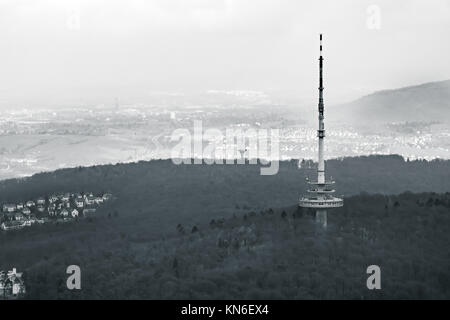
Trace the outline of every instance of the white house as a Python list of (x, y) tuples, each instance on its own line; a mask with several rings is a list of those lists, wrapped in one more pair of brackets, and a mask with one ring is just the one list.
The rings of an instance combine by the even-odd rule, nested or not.
[(25, 287), (24, 282), (22, 278), (22, 273), (17, 273), (16, 269), (14, 268), (6, 274), (4, 271), (0, 271), (0, 293), (2, 297), (9, 298), (13, 298), (25, 294)]
[(24, 215), (22, 213), (18, 212), (15, 214), (15, 220), (18, 221), (24, 221), (26, 219)]
[(75, 206), (78, 208), (83, 208), (84, 206), (84, 201), (82, 197), (77, 197), (75, 200)]
[(86, 197), (85, 200), (85, 204), (87, 205), (91, 205), (95, 204), (95, 197), (92, 195), (90, 195)]
[(100, 204), (103, 203), (104, 199), (103, 201), (103, 197), (95, 197), (94, 201), (95, 201), (96, 204)]
[(26, 204), (26, 206), (30, 208), (31, 207), (35, 206), (35, 202), (33, 201), (27, 201)]
[(3, 212), (9, 212), (9, 213), (17, 211), (16, 210), (16, 205), (14, 204), (4, 204), (3, 207)]
[(79, 215), (79, 213), (77, 209), (72, 209), (70, 213), (73, 218), (78, 217)]

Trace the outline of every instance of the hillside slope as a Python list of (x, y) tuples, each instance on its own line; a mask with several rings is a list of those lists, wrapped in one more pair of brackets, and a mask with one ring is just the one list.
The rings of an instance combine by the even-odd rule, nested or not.
[(450, 80), (435, 82), (389, 90), (378, 91), (349, 103), (329, 108), (329, 117), (332, 119), (344, 120), (354, 122), (370, 123), (375, 122), (386, 123), (390, 122), (439, 121), (448, 121), (450, 118)]

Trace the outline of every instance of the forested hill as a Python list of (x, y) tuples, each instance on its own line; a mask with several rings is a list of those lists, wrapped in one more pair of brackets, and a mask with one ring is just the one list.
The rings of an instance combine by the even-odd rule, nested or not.
[[(96, 193), (111, 192), (119, 199), (118, 206), (128, 211), (173, 208), (179, 210), (198, 209), (208, 211), (219, 211), (227, 208), (244, 207), (280, 207), (296, 203), (298, 196), (306, 189), (305, 176), (314, 178), (316, 174), (313, 164), (304, 163), (302, 168), (298, 169), (298, 161), (280, 161), (280, 169), (278, 174), (271, 176), (260, 176), (260, 165), (175, 165), (169, 160), (154, 160), (146, 162), (63, 169), (52, 172), (37, 174), (29, 178), (15, 179), (0, 181), (0, 203), (21, 201), (54, 193), (87, 191)], [(337, 193), (348, 196), (362, 192), (373, 193), (394, 194), (406, 191), (419, 192), (444, 192), (450, 190), (450, 161), (439, 160), (429, 161), (405, 161), (402, 157), (395, 155), (385, 156), (384, 155), (327, 160), (327, 174), (337, 181), (336, 185)]]
[[(371, 156), (327, 161), (328, 172), (337, 180), (337, 189), (346, 196), (345, 206), (330, 212), (328, 232), (316, 227), (307, 210), (297, 210), (296, 204), (299, 194), (305, 191), (304, 174), (315, 175), (314, 169), (298, 169), (296, 161), (280, 163), (280, 173), (273, 176), (261, 176), (258, 165), (175, 165), (170, 161), (156, 161), (60, 170), (23, 179), (2, 181), (0, 185), (0, 202), (20, 201), (55, 192), (102, 191), (112, 192), (116, 199), (101, 207), (93, 218), (75, 220), (71, 223), (37, 225), (17, 231), (0, 232), (0, 270), (9, 270), (14, 267), (23, 272), (27, 285), (28, 298), (193, 298), (449, 298), (450, 289), (448, 245), (450, 221), (449, 217), (450, 161), (405, 161), (399, 156)], [(366, 266), (379, 263), (383, 271), (383, 291), (376, 293), (366, 289)], [(68, 291), (65, 286), (67, 265), (76, 264), (82, 268), (83, 289), (79, 292)], [(419, 194), (402, 193), (407, 190), (418, 192), (440, 192)], [(362, 192), (385, 194), (370, 195)]]
[[(155, 237), (150, 231), (151, 221), (142, 216), (135, 221), (120, 216), (100, 217), (90, 220), (83, 219), (71, 224), (45, 225), (0, 235), (0, 268), (16, 267), (23, 271), (27, 286), (27, 298), (32, 299), (450, 299), (450, 285), (448, 245), (450, 232), (450, 194), (423, 193), (419, 194), (405, 193), (395, 196), (373, 195), (358, 195), (346, 199), (346, 205), (330, 213), (327, 230), (315, 223), (308, 210), (292, 207), (259, 211), (238, 212), (227, 219), (213, 219), (197, 224), (192, 221), (172, 225), (167, 235)], [(66, 266), (75, 263), (82, 268), (82, 291), (66, 290)], [(382, 290), (367, 290), (366, 283), (367, 277), (366, 268), (373, 263), (381, 267)]]

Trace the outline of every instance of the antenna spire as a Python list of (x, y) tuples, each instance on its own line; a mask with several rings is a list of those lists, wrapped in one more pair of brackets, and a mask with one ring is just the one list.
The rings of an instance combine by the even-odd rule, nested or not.
[(322, 54), (322, 34), (320, 34), (320, 48), (319, 67), (319, 106), (318, 104), (319, 110), (319, 117), (322, 117), (323, 120), (324, 107), (323, 100), (323, 59), (324, 61)]
[(322, 57), (322, 34), (320, 34), (320, 54)]

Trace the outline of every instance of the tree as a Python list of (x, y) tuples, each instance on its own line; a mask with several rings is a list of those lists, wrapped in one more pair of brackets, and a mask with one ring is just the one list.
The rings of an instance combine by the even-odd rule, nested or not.
[(184, 228), (181, 224), (178, 224), (176, 228), (178, 232), (178, 233), (183, 234), (185, 233)]

